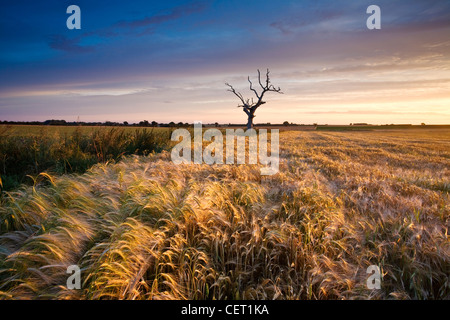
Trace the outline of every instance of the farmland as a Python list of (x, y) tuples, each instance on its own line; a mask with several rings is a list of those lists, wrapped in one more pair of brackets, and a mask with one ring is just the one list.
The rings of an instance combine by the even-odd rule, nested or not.
[(134, 154), (143, 155), (153, 152), (158, 152), (168, 147), (171, 133), (170, 129), (164, 128), (101, 127), (65, 126), (2, 125), (0, 129), (0, 190), (11, 190), (18, 187), (22, 183), (31, 183), (43, 171), (56, 174), (71, 173), (83, 173), (94, 164), (118, 160), (124, 155)]
[[(0, 209), (0, 298), (7, 299), (450, 299), (450, 248), (448, 234), (450, 207), (450, 129), (418, 130), (344, 131), (286, 131), (280, 133), (280, 166), (278, 175), (261, 176), (258, 165), (219, 165), (173, 164), (167, 151), (126, 156), (113, 162), (95, 164), (83, 173), (40, 175), (35, 184), (4, 192)], [(68, 290), (66, 267), (77, 264), (82, 270), (81, 290)], [(381, 289), (375, 290), (366, 287), (367, 269), (372, 264), (381, 269)]]

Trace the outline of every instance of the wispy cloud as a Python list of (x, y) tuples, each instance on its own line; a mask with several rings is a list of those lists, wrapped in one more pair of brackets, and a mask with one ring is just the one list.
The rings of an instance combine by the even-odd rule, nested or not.
[[(204, 121), (240, 121), (242, 116), (235, 108), (236, 103), (226, 90), (225, 82), (230, 82), (248, 95), (247, 75), (255, 76), (256, 69), (270, 68), (274, 85), (280, 86), (286, 94), (267, 97), (269, 103), (258, 111), (258, 122), (293, 120), (301, 123), (325, 120), (330, 123), (364, 121), (364, 115), (383, 123), (407, 113), (422, 112), (429, 114), (426, 122), (449, 120), (435, 115), (448, 109), (450, 81), (450, 46), (448, 36), (450, 29), (450, 2), (446, 0), (376, 0), (382, 10), (382, 29), (374, 31), (366, 28), (366, 8), (372, 1), (326, 0), (276, 1), (198, 1), (180, 0), (172, 2), (137, 0), (132, 2), (114, 1), (106, 7), (93, 2), (80, 3), (83, 13), (82, 30), (67, 30), (64, 19), (64, 5), (45, 7), (45, 19), (38, 18), (22, 8), (32, 0), (25, 0), (5, 5), (10, 18), (0, 20), (1, 29), (12, 30), (12, 34), (0, 32), (0, 68), (4, 76), (0, 77), (0, 117), (11, 119), (22, 117), (36, 118), (77, 113), (118, 120), (130, 109), (130, 122), (148, 113), (146, 118), (158, 121), (171, 121), (175, 113), (178, 121), (190, 121), (201, 115)], [(33, 4), (32, 8), (39, 11), (41, 7)]]
[[(363, 110), (353, 109), (351, 110), (335, 110), (313, 111), (304, 111), (304, 113), (313, 114), (323, 115), (324, 114), (329, 115), (327, 114), (361, 115), (405, 115), (404, 111), (379, 110)], [(408, 111), (407, 114), (410, 115), (427, 115), (431, 114), (436, 115), (442, 115), (442, 113), (434, 112), (414, 112)]]
[(53, 35), (49, 37), (48, 45), (53, 49), (59, 50), (72, 53), (86, 53), (94, 51), (94, 47), (92, 46), (83, 46), (79, 44), (80, 40), (80, 38), (79, 37), (71, 39), (63, 35)]
[(117, 22), (114, 26), (117, 27), (134, 29), (139, 28), (144, 28), (147, 32), (151, 32), (157, 26), (166, 22), (178, 19), (192, 14), (199, 13), (205, 10), (207, 6), (206, 2), (201, 1), (197, 1), (177, 6), (173, 8), (167, 12), (160, 13), (155, 15), (146, 17), (141, 19), (122, 21)]

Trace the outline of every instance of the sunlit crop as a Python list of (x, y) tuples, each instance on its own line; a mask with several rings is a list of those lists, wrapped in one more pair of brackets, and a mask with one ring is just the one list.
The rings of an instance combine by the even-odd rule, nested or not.
[[(0, 298), (9, 299), (351, 299), (450, 299), (450, 250), (448, 233), (450, 206), (450, 132), (445, 130), (427, 131), (405, 131), (365, 132), (281, 132), (280, 137), (280, 166), (278, 175), (261, 176), (258, 165), (220, 165), (172, 164), (169, 152), (144, 156), (129, 156), (116, 163), (96, 164), (84, 174), (58, 176), (42, 174), (35, 185), (4, 193), (0, 209)], [(81, 267), (82, 287), (79, 291), (66, 288), (67, 266), (76, 264)], [(373, 290), (366, 287), (366, 269), (371, 265), (379, 266), (382, 273), (381, 290)]]

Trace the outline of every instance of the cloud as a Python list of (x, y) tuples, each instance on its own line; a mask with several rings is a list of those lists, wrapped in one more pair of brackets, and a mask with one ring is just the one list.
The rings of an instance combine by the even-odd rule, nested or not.
[(285, 35), (292, 34), (293, 32), (286, 24), (280, 21), (277, 21), (270, 24), (270, 27), (272, 27), (278, 30), (283, 34)]
[[(0, 65), (6, 76), (0, 79), (0, 116), (33, 118), (72, 114), (96, 114), (97, 119), (120, 119), (126, 111), (137, 120), (151, 118), (159, 121), (174, 120), (183, 122), (203, 114), (205, 122), (218, 119), (211, 112), (223, 112), (225, 121), (239, 121), (244, 114), (235, 110), (236, 101), (226, 90), (225, 81), (248, 93), (247, 75), (254, 77), (257, 69), (271, 68), (274, 84), (281, 87), (286, 95), (268, 96), (269, 103), (258, 115), (258, 121), (264, 122), (286, 117), (301, 117), (305, 108), (315, 108), (318, 113), (306, 114), (306, 121), (324, 119), (350, 120), (351, 112), (327, 112), (333, 108), (354, 109), (357, 116), (350, 121), (365, 120), (357, 107), (380, 109), (379, 122), (404, 115), (390, 112), (393, 106), (405, 105), (405, 110), (434, 111), (448, 107), (450, 82), (449, 45), (448, 32), (450, 8), (445, 0), (378, 2), (382, 9), (382, 30), (372, 32), (365, 27), (367, 2), (328, 1), (321, 3), (311, 0), (278, 3), (253, 1), (191, 2), (184, 0), (182, 5), (152, 3), (143, 1), (123, 2), (119, 5), (84, 8), (83, 29), (77, 32), (67, 31), (59, 13), (42, 20), (42, 29), (34, 29), (24, 24), (19, 24), (20, 34), (0, 35), (0, 43), (4, 49), (0, 54)], [(5, 28), (14, 30), (16, 21), (6, 20)], [(28, 22), (27, 12), (16, 16)], [(437, 122), (443, 117), (434, 116)]]
[(280, 20), (275, 21), (269, 24), (269, 26), (276, 29), (285, 35), (297, 33), (308, 33), (312, 31), (325, 30), (330, 31), (338, 29), (348, 29), (349, 25), (356, 25), (357, 17), (353, 14), (348, 13), (353, 11), (352, 7), (355, 5), (349, 4), (346, 6), (347, 10), (347, 15), (343, 11), (342, 6), (330, 5), (326, 8), (320, 7), (317, 5), (311, 5), (314, 7), (308, 8), (298, 8), (301, 10), (292, 10), (296, 13), (287, 15)]
[[(342, 33), (344, 31), (366, 31), (360, 27), (365, 25), (365, 20), (368, 16), (365, 10), (370, 3), (357, 2), (353, 3), (338, 1), (332, 4), (328, 3), (324, 9), (324, 4), (309, 4), (307, 8), (303, 8), (301, 4), (289, 14), (285, 16), (280, 20), (272, 21), (269, 26), (279, 31), (284, 35), (295, 34), (302, 34), (321, 31)], [(413, 0), (395, 3), (391, 1), (379, 0), (377, 4), (381, 7), (382, 30), (388, 30), (392, 33), (408, 33), (446, 28), (450, 27), (450, 18), (449, 13), (450, 5), (448, 1), (437, 0), (423, 1), (413, 1)]]
[(166, 12), (157, 14), (153, 16), (143, 18), (143, 19), (125, 21), (120, 21), (106, 27), (100, 28), (83, 33), (75, 38), (71, 39), (63, 35), (53, 35), (49, 36), (48, 44), (50, 48), (66, 52), (81, 53), (91, 52), (95, 50), (93, 46), (86, 46), (79, 44), (84, 40), (98, 42), (103, 40), (101, 39), (109, 39), (119, 37), (128, 31), (134, 36), (140, 36), (153, 33), (156, 26), (166, 22), (182, 18), (205, 10), (207, 6), (205, 2), (200, 1), (196, 1), (186, 4), (177, 6)]
[(196, 1), (188, 4), (178, 6), (166, 13), (162, 13), (152, 16), (141, 19), (128, 21), (120, 21), (114, 25), (118, 27), (129, 28), (135, 29), (136, 28), (147, 28), (147, 30), (153, 30), (148, 28), (154, 27), (165, 22), (178, 19), (182, 17), (201, 12), (207, 7), (205, 2)]
[(51, 35), (48, 43), (51, 48), (54, 49), (67, 52), (76, 53), (85, 53), (94, 51), (94, 47), (90, 46), (83, 46), (79, 44), (80, 39), (78, 38), (70, 39), (63, 35)]
[(363, 115), (403, 115), (407, 114), (410, 115), (412, 114), (417, 115), (442, 115), (442, 113), (425, 111), (423, 112), (411, 112), (410, 110), (404, 111), (377, 110), (327, 110), (323, 111), (303, 111), (303, 113), (312, 114), (327, 114), (325, 115), (334, 114), (340, 114)]

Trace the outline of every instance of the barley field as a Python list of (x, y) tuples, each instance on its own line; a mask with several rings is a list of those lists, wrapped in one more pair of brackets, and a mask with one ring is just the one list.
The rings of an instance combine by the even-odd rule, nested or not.
[[(280, 167), (278, 175), (261, 176), (258, 165), (217, 165), (173, 164), (167, 151), (141, 156), (128, 156), (119, 162), (96, 164), (83, 174), (54, 175), (43, 173), (36, 184), (3, 193), (0, 210), (0, 299), (361, 299), (450, 299), (450, 249), (448, 232), (450, 207), (450, 130), (405, 130), (366, 132), (316, 132), (288, 131), (280, 133)], [(66, 287), (67, 269), (71, 264), (81, 267), (82, 289), (70, 290)], [(379, 266), (382, 274), (381, 289), (368, 289), (366, 269), (371, 265)]]
[(22, 184), (32, 184), (34, 179), (39, 173), (44, 172), (60, 175), (64, 173), (83, 173), (94, 164), (119, 160), (122, 156), (131, 154), (144, 155), (153, 152), (158, 152), (168, 148), (172, 129), (168, 128), (107, 127), (26, 125), (0, 125), (0, 191), (9, 191), (17, 188)]

